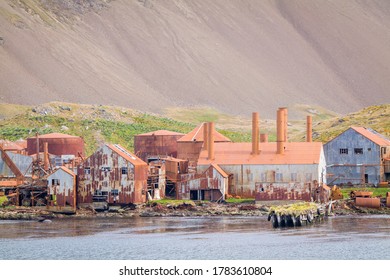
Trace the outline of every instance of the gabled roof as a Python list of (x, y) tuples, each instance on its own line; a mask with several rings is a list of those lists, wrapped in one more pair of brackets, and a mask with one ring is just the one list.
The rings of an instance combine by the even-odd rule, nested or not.
[(156, 130), (158, 131), (154, 131), (146, 133), (135, 135), (138, 136), (154, 136), (152, 135), (161, 136), (184, 136), (184, 134), (182, 133), (174, 132), (166, 130)]
[(136, 156), (118, 144), (106, 144), (106, 146), (118, 154), (126, 160), (133, 164), (135, 166), (143, 165), (147, 165), (146, 163)]
[(61, 170), (67, 173), (72, 176), (75, 176), (75, 173), (66, 167), (64, 166), (60, 166), (60, 167), (50, 174), (49, 175), (49, 176), (55, 173), (60, 170)]
[(252, 143), (214, 143), (215, 160), (212, 161), (207, 159), (208, 155), (208, 150), (202, 150), (198, 161), (198, 165), (207, 165), (211, 164), (226, 165), (238, 165), (242, 164), (259, 165), (305, 164), (319, 164), (322, 150), (322, 142), (287, 142), (285, 152), (281, 155), (276, 153), (277, 147), (277, 142), (269, 142), (265, 143), (260, 143), (260, 155), (251, 155), (252, 147)]
[[(204, 130), (203, 126), (207, 123), (202, 123), (190, 132), (183, 136), (182, 138), (178, 139), (178, 142), (203, 142), (204, 140)], [(231, 140), (218, 132), (214, 129), (214, 142), (231, 142)]]
[(390, 146), (390, 140), (388, 139), (384, 136), (371, 129), (363, 127), (351, 127), (351, 128), (373, 142), (380, 146)]

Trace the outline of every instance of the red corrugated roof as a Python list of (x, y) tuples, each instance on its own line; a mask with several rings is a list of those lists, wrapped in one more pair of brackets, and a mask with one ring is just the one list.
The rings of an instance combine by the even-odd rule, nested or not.
[(115, 152), (125, 159), (133, 164), (134, 166), (139, 165), (146, 165), (147, 167), (147, 164), (139, 158), (121, 146), (117, 144), (106, 144), (107, 148), (108, 147)]
[(199, 158), (198, 165), (208, 165), (213, 163), (220, 165), (251, 164), (319, 164), (322, 147), (322, 143), (318, 142), (291, 142), (286, 143), (286, 147), (284, 155), (276, 154), (276, 142), (269, 142), (265, 143), (260, 143), (260, 149), (261, 151), (259, 155), (251, 155), (252, 147), (252, 143), (214, 143), (215, 160), (211, 161), (207, 159), (208, 154), (206, 150), (202, 150)]
[(15, 150), (20, 151), (24, 149), (24, 148), (17, 144), (8, 140), (0, 140), (0, 145), (2, 146), (3, 150)]
[(135, 135), (138, 136), (154, 136), (152, 135), (161, 136), (185, 136), (183, 135), (185, 134), (176, 132), (165, 130), (156, 130), (158, 131), (154, 131), (146, 133)]
[[(66, 167), (65, 166), (62, 166), (58, 168), (61, 169), (72, 176), (75, 176), (75, 173)], [(55, 171), (56, 172), (58, 169)]]
[[(197, 126), (197, 127), (187, 134), (178, 140), (178, 142), (195, 142), (193, 141), (199, 142), (203, 142), (204, 140), (204, 130), (203, 126), (207, 123), (203, 123)], [(231, 142), (231, 140), (218, 132), (215, 129), (214, 132), (214, 141), (217, 142)]]
[(350, 127), (353, 129), (357, 132), (359, 133), (373, 142), (380, 146), (390, 146), (390, 140), (386, 138), (382, 135), (375, 133), (372, 131), (364, 127)]

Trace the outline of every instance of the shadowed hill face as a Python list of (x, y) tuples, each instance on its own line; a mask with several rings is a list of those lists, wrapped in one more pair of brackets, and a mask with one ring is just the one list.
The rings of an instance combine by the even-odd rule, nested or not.
[[(55, 100), (59, 101), (126, 106), (145, 111), (162, 112), (166, 107), (209, 106), (224, 112), (247, 115), (253, 111), (259, 111), (261, 117), (274, 118), (277, 107), (304, 104), (323, 107), (341, 113), (348, 113), (369, 105), (389, 102), (390, 78), (390, 54), (387, 49), (390, 44), (390, 1), (259, 1), (245, 0), (187, 1), (181, 0), (165, 1), (89, 0), (79, 1), (20, 0), (16, 1), (1, 1), (0, 7), (0, 102), (27, 104), (37, 104)], [(289, 111), (290, 116), (294, 117), (294, 111)]]

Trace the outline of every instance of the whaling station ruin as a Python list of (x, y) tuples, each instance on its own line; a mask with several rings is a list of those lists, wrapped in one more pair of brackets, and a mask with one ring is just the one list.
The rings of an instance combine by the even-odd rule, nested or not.
[[(91, 207), (100, 210), (166, 198), (192, 200), (205, 200), (221, 202), (231, 197), (254, 198), (256, 202), (270, 205), (300, 201), (326, 203), (333, 199), (338, 199), (335, 195), (337, 188), (327, 186), (358, 185), (389, 186), (390, 176), (390, 140), (371, 129), (360, 127), (351, 127), (327, 143), (312, 142), (312, 118), (308, 115), (306, 142), (289, 142), (288, 137), (288, 115), (287, 108), (278, 108), (277, 113), (277, 142), (268, 142), (268, 135), (259, 133), (259, 113), (252, 113), (252, 141), (248, 143), (235, 143), (215, 130), (214, 122), (202, 123), (190, 132), (186, 134), (162, 130), (136, 135), (134, 139), (134, 154), (117, 144), (104, 144), (87, 158), (85, 154), (84, 141), (81, 137), (57, 133), (41, 135), (14, 142), (0, 140), (0, 196), (5, 197), (8, 205), (42, 207), (51, 211), (74, 213), (78, 207)], [(356, 193), (356, 205), (378, 208), (382, 206), (390, 207), (390, 199), (389, 192), (384, 202), (369, 195)]]

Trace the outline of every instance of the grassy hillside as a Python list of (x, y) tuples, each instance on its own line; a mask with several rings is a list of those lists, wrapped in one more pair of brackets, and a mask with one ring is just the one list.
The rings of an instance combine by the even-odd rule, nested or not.
[(323, 121), (319, 121), (313, 124), (313, 140), (318, 141), (326, 142), (332, 139), (351, 126), (359, 126), (371, 128), (377, 131), (386, 137), (390, 138), (390, 104), (382, 104), (384, 105), (372, 106), (368, 107), (361, 110), (357, 112), (341, 117), (337, 117), (328, 119)]
[[(14, 109), (12, 104), (0, 104), (0, 111), (4, 113), (3, 118), (0, 122), (0, 139), (16, 140), (34, 136), (36, 133), (43, 134), (55, 132), (59, 132), (83, 137), (85, 141), (87, 154), (91, 154), (98, 146), (105, 142), (110, 143), (117, 143), (122, 145), (130, 150), (133, 150), (134, 139), (134, 135), (161, 129), (169, 130), (179, 132), (186, 133), (193, 129), (197, 123), (182, 122), (158, 115), (146, 114), (141, 112), (126, 108), (97, 105), (84, 105), (54, 102), (34, 107), (20, 107), (16, 104)], [(219, 130), (234, 141), (249, 141), (250, 137), (250, 133), (237, 132), (226, 130)], [(15, 111), (19, 111), (18, 115)]]

